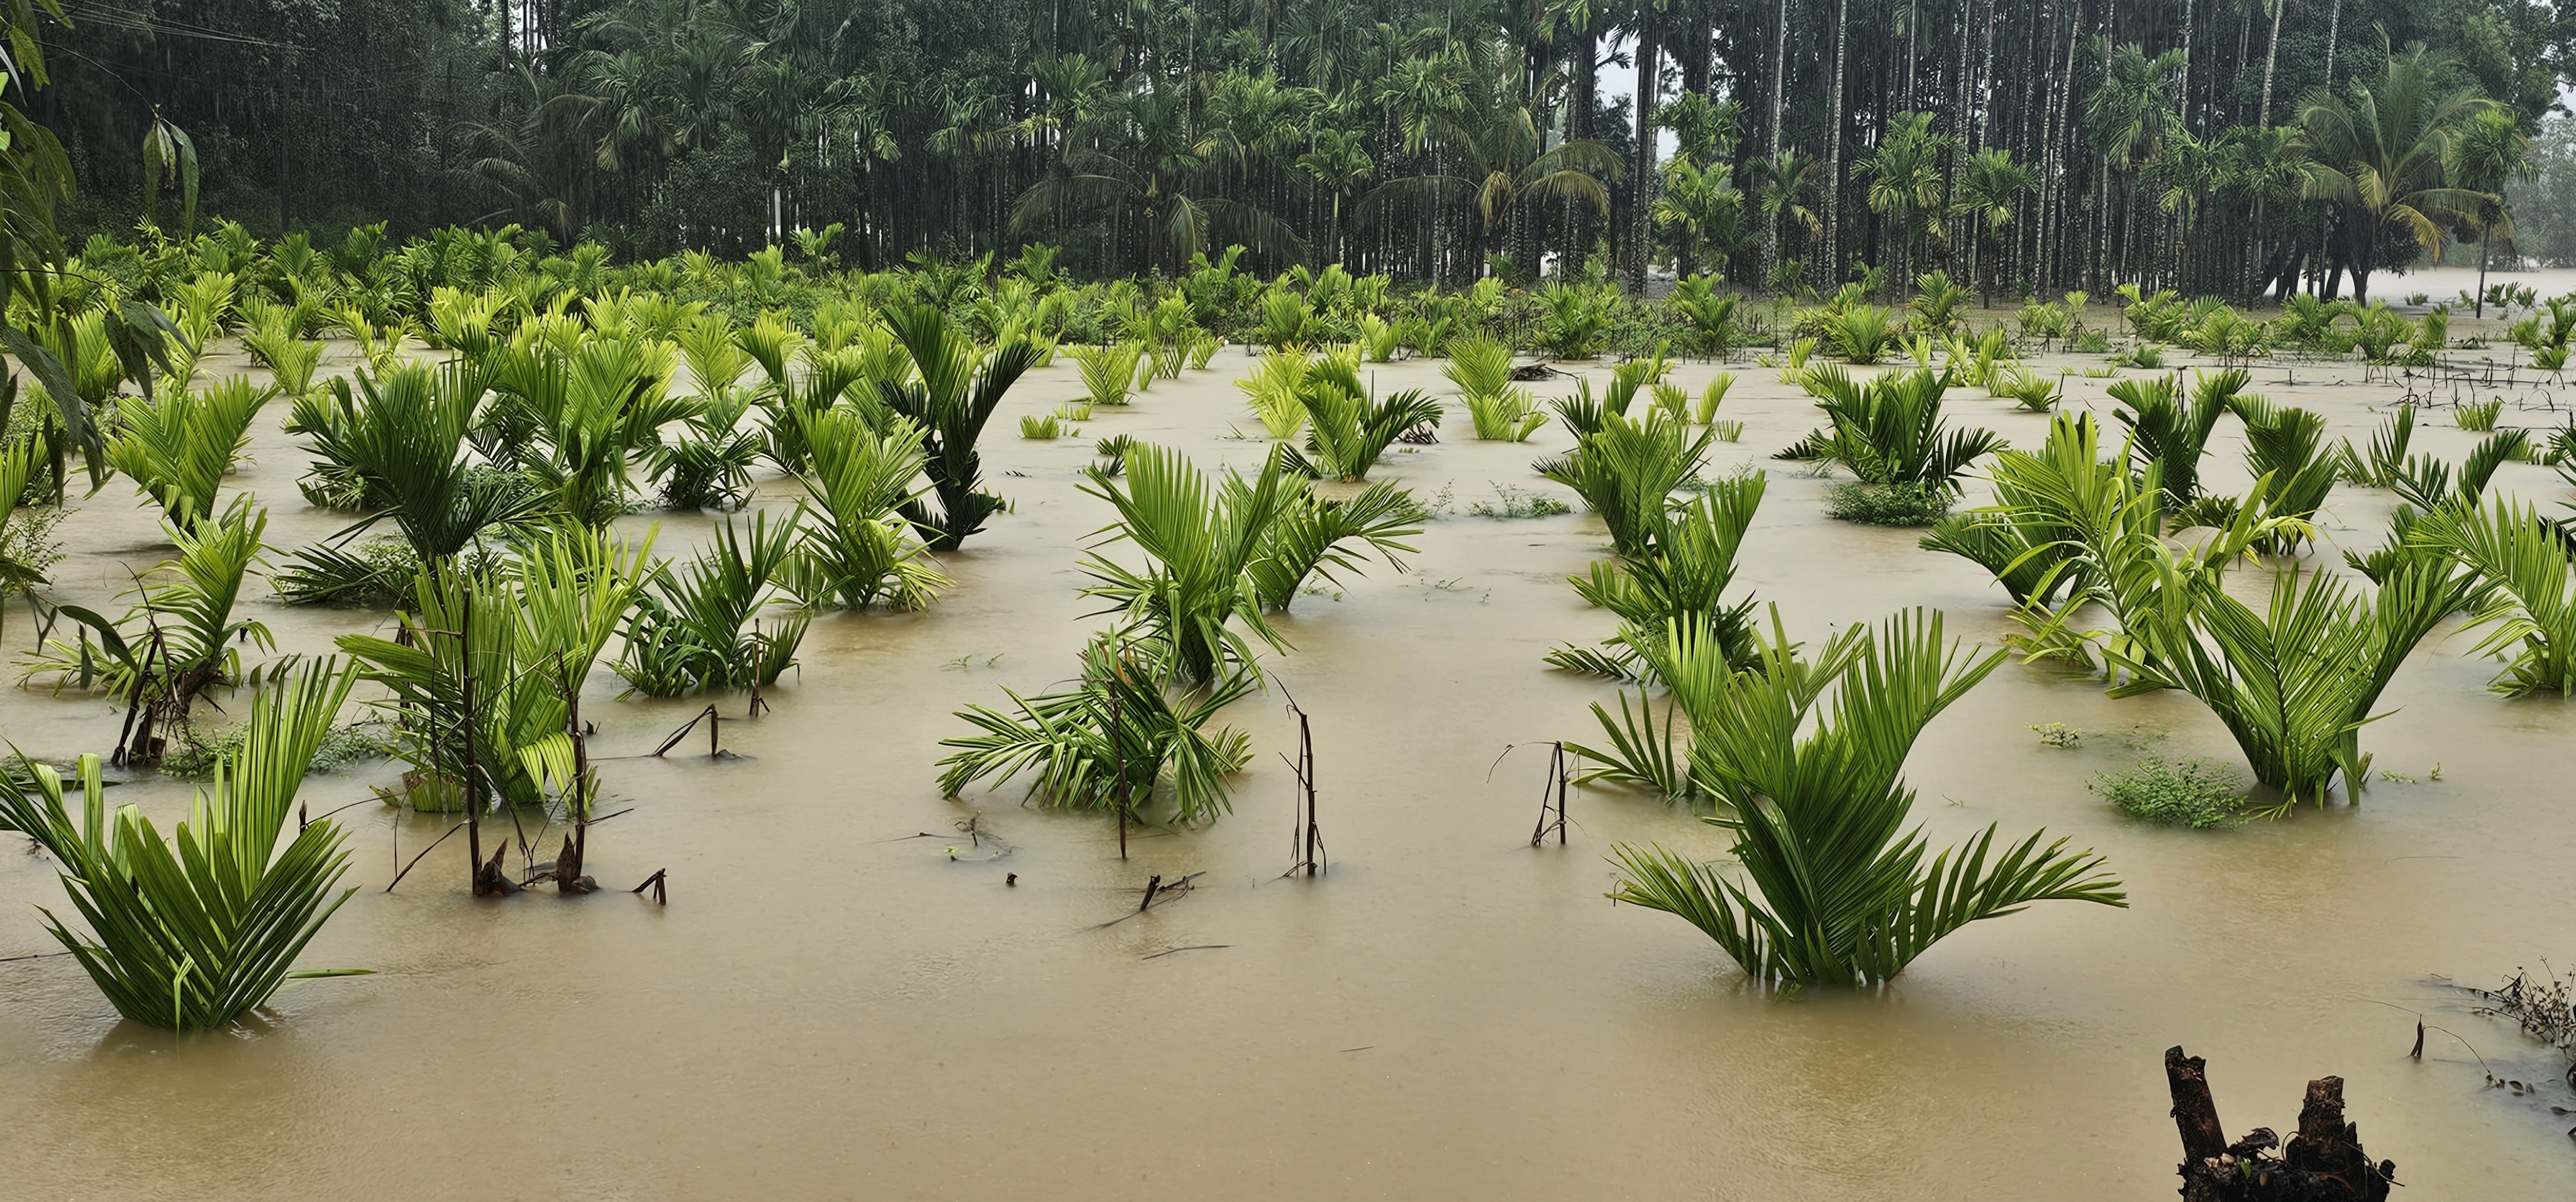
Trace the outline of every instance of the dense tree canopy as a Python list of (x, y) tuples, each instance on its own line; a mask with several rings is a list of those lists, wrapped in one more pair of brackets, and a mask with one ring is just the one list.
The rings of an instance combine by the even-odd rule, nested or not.
[[(85, 184), (66, 225), (115, 231), (144, 214), (147, 185), (176, 188), (177, 147), (157, 172), (135, 150), (156, 127), (185, 131), (203, 183), (200, 208), (256, 230), (512, 220), (628, 253), (741, 252), (839, 224), (826, 252), (858, 265), (1058, 243), (1065, 267), (1092, 275), (1172, 270), (1193, 252), (1242, 243), (1256, 266), (1328, 261), (1425, 280), (1598, 267), (1634, 280), (1649, 263), (1722, 269), (1738, 281), (1827, 285), (1867, 265), (1951, 273), (2003, 292), (2130, 281), (2239, 295), (2301, 281), (2325, 288), (2508, 225), (2493, 200), (2526, 176), (2515, 156), (2554, 105), (2576, 36), (2576, 15), (2537, 0), (2220, 0), (1167, 0), (959, 3), (954, 0), (376, 0), (72, 0), (40, 25), (55, 79), (32, 103)], [(2465, 128), (2491, 110), (2507, 123), (2475, 165), (2454, 152)]]

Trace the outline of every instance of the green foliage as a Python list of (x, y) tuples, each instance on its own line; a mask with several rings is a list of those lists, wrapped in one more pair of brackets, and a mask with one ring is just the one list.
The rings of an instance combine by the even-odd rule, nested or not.
[(516, 560), (482, 567), (423, 568), (415, 580), (395, 638), (344, 634), (336, 642), (386, 694), (378, 703), (401, 730), (397, 754), (412, 767), (406, 783), (416, 808), (450, 810), (482, 807), (494, 799), (516, 806), (539, 806), (547, 800), (545, 761), (550, 747), (569, 751), (570, 699), (639, 601), (648, 572), (649, 545), (628, 547), (603, 532), (569, 525), (547, 530), (523, 542)]
[(1217, 713), (1258, 687), (1252, 676), (1235, 676), (1203, 690), (1174, 692), (1151, 662), (1112, 636), (1101, 636), (1085, 646), (1080, 686), (1068, 691), (1027, 696), (1008, 691), (1014, 713), (977, 705), (958, 712), (978, 733), (941, 740), (956, 751), (940, 761), (942, 792), (953, 798), (970, 783), (990, 777), (999, 786), (1026, 770), (1031, 776), (1029, 796), (1050, 807), (1134, 813), (1166, 783), (1174, 822), (1189, 825), (1211, 821), (1231, 807), (1227, 779), (1249, 762), (1248, 736), (1232, 729), (1207, 729)]
[(2003, 445), (2000, 437), (1985, 429), (1950, 430), (1941, 417), (1943, 383), (1934, 372), (1919, 370), (1887, 375), (1860, 386), (1845, 377), (1828, 381), (1828, 394), (1820, 402), (1831, 425), (1810, 435), (1800, 448), (1813, 448), (1813, 457), (1829, 460), (1850, 470), (1863, 485), (1910, 486), (1917, 495), (1956, 494), (1958, 477), (1979, 457)]
[(1397, 437), (1418, 426), (1438, 424), (1443, 408), (1418, 390), (1404, 390), (1380, 400), (1369, 397), (1352, 365), (1342, 359), (1328, 358), (1311, 365), (1296, 395), (1307, 416), (1305, 455), (1291, 458), (1297, 469), (1317, 478), (1354, 482), (1362, 480)]
[(1591, 359), (1606, 348), (1616, 291), (1603, 286), (1554, 284), (1540, 293), (1541, 309), (1536, 345), (1544, 354), (1557, 359)]
[(106, 444), (108, 464), (136, 481), (139, 489), (161, 505), (170, 522), (185, 526), (209, 517), (221, 481), (248, 440), (250, 423), (277, 389), (253, 385), (247, 377), (238, 376), (203, 390), (166, 389), (160, 400), (128, 400), (117, 407), (119, 427)]
[(2219, 418), (2227, 412), (2251, 377), (2242, 369), (2229, 369), (2215, 373), (2197, 372), (2190, 400), (2180, 398), (2180, 375), (2120, 380), (2106, 390), (2115, 403), (2115, 413), (2128, 429), (2130, 452), (2140, 472), (2154, 468), (2162, 485), (2168, 509), (2179, 510), (2201, 496), (2198, 471)]
[(2461, 430), (2482, 433), (2493, 431), (2501, 412), (2503, 402), (2501, 397), (2482, 402), (2463, 402), (2454, 409), (2456, 426)]
[(1694, 436), (1683, 423), (1658, 410), (1650, 410), (1641, 422), (1617, 412), (1599, 412), (1597, 427), (1579, 435), (1577, 446), (1567, 454), (1539, 461), (1535, 466), (1542, 476), (1571, 488), (1606, 525), (1616, 553), (1629, 557), (1651, 550), (1665, 531), (1672, 495), (1699, 474), (1715, 435), (1705, 429)]
[[(2002, 662), (2002, 652), (1977, 657), (1943, 641), (1940, 617), (1919, 612), (1893, 617), (1876, 630), (1855, 624), (1804, 658), (1778, 638), (1762, 647), (1760, 667), (1739, 673), (1707, 641), (1688, 635), (1672, 638), (1660, 667), (1692, 729), (1690, 779), (1726, 807), (1706, 820), (1730, 830), (1743, 881), (1657, 846), (1618, 848), (1623, 879), (1611, 897), (1682, 917), (1707, 934), (1752, 977), (1765, 982), (1870, 985), (1890, 980), (1940, 939), (1973, 921), (2008, 915), (2040, 900), (2075, 900), (2123, 906), (2126, 898), (2096, 855), (2067, 851), (2064, 840), (2041, 846), (2042, 833), (1998, 850), (1992, 825), (1963, 845), (1933, 854), (1920, 830), (1904, 830), (1915, 798), (1900, 776), (1905, 755), (1927, 724)], [(1831, 708), (1816, 712), (1829, 691)]]
[(1403, 571), (1402, 555), (1416, 549), (1402, 540), (1418, 534), (1428, 515), (1407, 489), (1381, 482), (1344, 499), (1327, 500), (1308, 488), (1297, 492), (1265, 534), (1259, 554), (1248, 567), (1256, 598), (1263, 609), (1286, 609), (1309, 578), (1317, 575), (1337, 585), (1343, 583), (1335, 571), (1357, 573), (1363, 556), (1373, 552), (1396, 571)]
[(2199, 758), (2175, 759), (2150, 755), (2118, 773), (2097, 773), (2087, 788), (2132, 816), (2152, 824), (2204, 829), (2232, 827), (2243, 822), (2245, 803), (2241, 779), (2235, 771), (2215, 761)]
[(624, 653), (616, 667), (634, 693), (657, 697), (760, 688), (773, 684), (795, 663), (795, 652), (810, 622), (803, 614), (784, 617), (764, 625), (757, 616), (773, 601), (800, 556), (799, 538), (806, 513), (801, 508), (783, 522), (771, 523), (767, 511), (755, 511), (746, 524), (729, 517), (715, 533), (711, 546), (688, 565), (660, 565), (649, 577), (648, 587), (637, 592), (624, 632)]
[(1853, 305), (1829, 316), (1824, 335), (1834, 354), (1854, 364), (1875, 364), (1884, 357), (1889, 346), (1896, 342), (1896, 329), (1886, 308), (1866, 305)]
[(2267, 612), (2259, 614), (2219, 588), (2166, 590), (2152, 606), (2134, 608), (2125, 616), (2139, 651), (2131, 660), (2143, 679), (2114, 689), (2115, 697), (2169, 684), (2199, 698), (2230, 729), (2261, 783), (2282, 793), (2282, 810), (2306, 800), (2322, 805), (2336, 775), (2343, 777), (2349, 796), (2368, 775), (2359, 746), (2359, 728), (2373, 717), (2379, 695), (2409, 653), (2438, 621), (2461, 603), (2467, 587), (2443, 556), (2421, 553), (2410, 556), (2379, 582), (2375, 601), (2364, 601), (2323, 571), (2286, 570), (2274, 579)]
[(92, 935), (83, 939), (48, 911), (49, 932), (75, 957), (121, 1016), (145, 1025), (183, 1030), (212, 1030), (263, 1004), (289, 979), (350, 975), (354, 970), (295, 970), (293, 961), (354, 889), (331, 894), (347, 867), (342, 831), (327, 819), (303, 825), (281, 854), (276, 848), (304, 777), (354, 678), (333, 660), (322, 660), (254, 696), (241, 749), (219, 766), (213, 788), (197, 793), (188, 818), (167, 839), (131, 804), (108, 812), (98, 757), (82, 756), (76, 772), (82, 797), (75, 815), (60, 775), (21, 756), (16, 772), (0, 773), (0, 827), (29, 835), (60, 863), (63, 882)]
[(890, 417), (880, 431), (850, 409), (835, 409), (805, 419), (810, 466), (800, 477), (809, 497), (800, 550), (786, 565), (781, 583), (808, 608), (864, 609), (880, 600), (905, 611), (924, 608), (952, 581), (939, 570), (901, 512), (920, 493), (913, 483), (924, 469), (923, 430), (906, 417)]
[(1142, 344), (1120, 343), (1114, 345), (1065, 347), (1065, 352), (1077, 363), (1090, 402), (1096, 405), (1121, 406), (1128, 404), (1136, 376), (1145, 360), (1146, 349)]
[(1300, 398), (1315, 360), (1302, 350), (1274, 348), (1264, 353), (1251, 372), (1234, 384), (1245, 396), (1247, 405), (1264, 426), (1270, 438), (1283, 440), (1295, 437), (1306, 425), (1307, 411)]
[(988, 351), (978, 348), (962, 328), (937, 309), (922, 305), (895, 317), (894, 332), (910, 365), (909, 372), (876, 371), (871, 377), (879, 404), (920, 429), (924, 470), (939, 508), (934, 513), (920, 496), (905, 499), (902, 513), (941, 551), (956, 550), (1006, 503), (999, 497), (982, 490), (977, 440), (1005, 394), (1036, 362), (1040, 350), (1025, 340), (1015, 340)]
[(48, 638), (30, 661), (25, 677), (52, 676), (55, 688), (103, 689), (128, 709), (115, 758), (117, 762), (148, 762), (159, 756), (165, 730), (185, 725), (197, 700), (212, 688), (242, 681), (241, 646), (274, 647), (264, 623), (232, 615), (251, 567), (264, 562), (268, 510), (252, 508), (248, 497), (237, 497), (220, 517), (184, 529), (165, 522), (164, 531), (180, 552), (125, 593), (139, 598), (120, 621), (112, 622), (88, 608), (66, 604), (58, 612), (78, 624), (75, 639)]
[(1922, 527), (1935, 525), (1949, 513), (1953, 496), (1948, 490), (1936, 486), (1907, 482), (1880, 484), (1864, 482), (1845, 482), (1832, 485), (1827, 491), (1827, 513), (1835, 519), (1859, 524), (1895, 527)]
[(1715, 295), (1716, 276), (1703, 274), (1677, 280), (1673, 294), (1665, 301), (1670, 310), (1682, 318), (1687, 327), (1686, 346), (1704, 355), (1722, 355), (1734, 349), (1743, 338), (1736, 324), (1735, 316), (1741, 297)]
[(1637, 681), (1651, 677), (1651, 657), (1675, 628), (1693, 631), (1739, 666), (1748, 667), (1755, 661), (1750, 598), (1728, 605), (1721, 596), (1733, 583), (1737, 555), (1765, 491), (1765, 477), (1750, 473), (1718, 481), (1693, 502), (1673, 510), (1648, 551), (1592, 564), (1587, 575), (1570, 580), (1587, 604), (1610, 611), (1621, 620), (1618, 632), (1601, 643), (1602, 650), (1561, 646), (1546, 656), (1552, 666)]
[(1018, 420), (1021, 438), (1031, 440), (1052, 440), (1067, 432), (1056, 416), (1051, 415), (1024, 415)]
[(2452, 557), (2473, 575), (2469, 601), (2475, 625), (2489, 628), (2475, 650), (2505, 660), (2507, 665), (2491, 685), (2512, 696), (2543, 690), (2576, 695), (2576, 584), (2571, 584), (2569, 554), (2564, 533), (2532, 507), (2498, 498), (2481, 506), (2473, 499), (2443, 505), (2428, 512), (2403, 537)]
[[(1248, 481), (1232, 470), (1215, 486), (1180, 453), (1157, 445), (1131, 447), (1124, 459), (1124, 481), (1095, 467), (1082, 491), (1111, 504), (1119, 520), (1103, 530), (1084, 566), (1094, 581), (1083, 594), (1104, 599), (1121, 618), (1120, 642), (1135, 647), (1159, 678), (1178, 687), (1203, 687), (1238, 676), (1254, 675), (1255, 641), (1283, 651), (1288, 645), (1263, 618), (1260, 587), (1252, 571), (1304, 488), (1285, 448), (1274, 448), (1258, 478)], [(1141, 572), (1104, 556), (1098, 549), (1114, 543), (1131, 544), (1150, 561)]]

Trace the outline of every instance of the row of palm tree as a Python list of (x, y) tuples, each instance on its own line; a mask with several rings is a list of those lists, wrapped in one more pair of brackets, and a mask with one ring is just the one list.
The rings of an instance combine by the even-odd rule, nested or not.
[[(1635, 286), (1651, 261), (1722, 269), (1743, 282), (1832, 286), (1865, 260), (1910, 276), (1936, 260), (1980, 288), (2107, 291), (2115, 279), (2237, 295), (2304, 282), (2329, 294), (2419, 250), (2510, 237), (2502, 186), (2522, 170), (2532, 125), (2554, 100), (2551, 28), (2530, 6), (2483, 2), (2429, 9), (2370, 0), (2196, 10), (2193, 4), (2003, 6), (1987, 0), (1782, 0), (1769, 4), (1338, 0), (1011, 4), (973, 16), (911, 3), (840, 16), (729, 0), (600, 0), (546, 8), (543, 29), (421, 18), (438, 36), (392, 46), (321, 13), (261, 17), (257, 44), (207, 46), (207, 77), (275, 78), (272, 44), (309, 35), (358, 54), (260, 111), (175, 82), (153, 109), (154, 130), (198, 131), (209, 192), (311, 189), (410, 225), (504, 219), (653, 252), (794, 245), (880, 267), (924, 248), (1007, 255), (1027, 239), (1060, 243), (1089, 274), (1182, 273), (1194, 254), (1242, 243), (1273, 269), (1304, 260), (1445, 281), (1593, 262)], [(107, 82), (153, 55), (130, 31), (73, 23), (70, 138), (114, 172), (130, 161), (100, 118), (139, 103)], [(400, 161), (356, 145), (332, 115), (369, 112), (385, 144), (436, 148)], [(220, 0), (203, 23), (252, 20), (236, 0)], [(1604, 72), (1633, 72), (1628, 97), (1611, 96)], [(284, 137), (295, 175), (264, 151)]]

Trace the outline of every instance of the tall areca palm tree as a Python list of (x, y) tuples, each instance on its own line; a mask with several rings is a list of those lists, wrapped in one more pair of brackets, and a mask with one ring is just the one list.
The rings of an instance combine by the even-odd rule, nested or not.
[(1988, 147), (1968, 157), (1951, 197), (1951, 216), (1968, 224), (1970, 231), (1970, 278), (1976, 281), (1986, 305), (1992, 305), (1993, 275), (1986, 267), (1983, 252), (2013, 221), (2022, 195), (2031, 189), (2034, 177), (2027, 168), (2015, 162), (2008, 148)]
[(2455, 185), (2485, 193), (2473, 203), (2469, 226), (2480, 242), (2477, 316), (2483, 317), (2485, 282), (2495, 239), (2511, 239), (2515, 234), (2514, 220), (2499, 196), (2508, 180), (2533, 178), (2536, 174), (2529, 158), (2530, 141), (2520, 128), (2513, 113), (2499, 106), (2487, 108), (2472, 115), (2451, 143), (2448, 171)]
[(1418, 117), (1422, 143), (1435, 151), (1421, 173), (1385, 181), (1362, 200), (1359, 212), (1362, 221), (1377, 218), (1388, 199), (1406, 199), (1425, 206), (1465, 204), (1473, 218), (1482, 250), (1498, 250), (1515, 217), (1532, 202), (1559, 201), (1581, 204), (1606, 215), (1611, 197), (1605, 180), (1617, 179), (1623, 169), (1617, 153), (1593, 139), (1573, 139), (1547, 145), (1526, 96), (1511, 100), (1496, 87), (1471, 104), (1425, 107)]
[(1821, 213), (1823, 181), (1822, 164), (1815, 156), (1786, 150), (1754, 164), (1755, 194), (1774, 253), (1769, 269), (1776, 276), (1789, 255), (1790, 242), (1782, 236), (1793, 233), (1802, 257), (1810, 240), (1824, 231)]
[(2446, 82), (2447, 61), (2416, 44), (2389, 58), (2376, 79), (2355, 79), (2343, 92), (2321, 94), (2302, 106), (2299, 117), (2308, 159), (2304, 194), (2341, 207), (2343, 263), (2353, 272), (2356, 298), (2367, 300), (2368, 279), (2380, 247), (2392, 232), (2401, 232), (2437, 256), (2444, 238), (2444, 225), (2474, 225), (2481, 204), (2496, 200), (2492, 192), (2454, 185), (2448, 172), (2452, 143), (2479, 114), (2497, 107), (2472, 85)]
[(1190, 258), (1226, 241), (1238, 241), (1255, 250), (1285, 259), (1302, 260), (1307, 252), (1301, 239), (1273, 214), (1254, 205), (1215, 195), (1210, 144), (1191, 133), (1189, 105), (1180, 90), (1138, 90), (1118, 95), (1072, 135), (1073, 146), (1050, 173), (1021, 193), (1012, 213), (1012, 229), (1025, 233), (1075, 210), (1108, 211), (1134, 223), (1149, 242), (1148, 262), (1177, 273)]
[(1946, 180), (1941, 165), (1942, 156), (1953, 148), (1953, 140), (1932, 130), (1930, 112), (1899, 113), (1862, 166), (1870, 177), (1866, 193), (1870, 209), (1888, 215), (1895, 244), (1898, 279), (1908, 278), (1914, 242), (1928, 231), (1929, 221), (1942, 213), (1946, 198)]

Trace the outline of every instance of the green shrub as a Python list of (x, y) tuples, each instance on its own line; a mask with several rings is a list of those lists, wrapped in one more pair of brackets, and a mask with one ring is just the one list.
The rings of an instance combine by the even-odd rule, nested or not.
[(2242, 780), (2233, 769), (2217, 761), (2197, 757), (2177, 758), (2150, 756), (2117, 773), (2098, 773), (2087, 788), (2138, 819), (2155, 824), (2205, 829), (2235, 826), (2244, 821)]
[(1936, 486), (1914, 483), (1877, 484), (1854, 482), (1837, 484), (1828, 489), (1828, 513), (1836, 519), (1862, 524), (1899, 527), (1930, 526), (1948, 514), (1952, 498), (1947, 491)]

